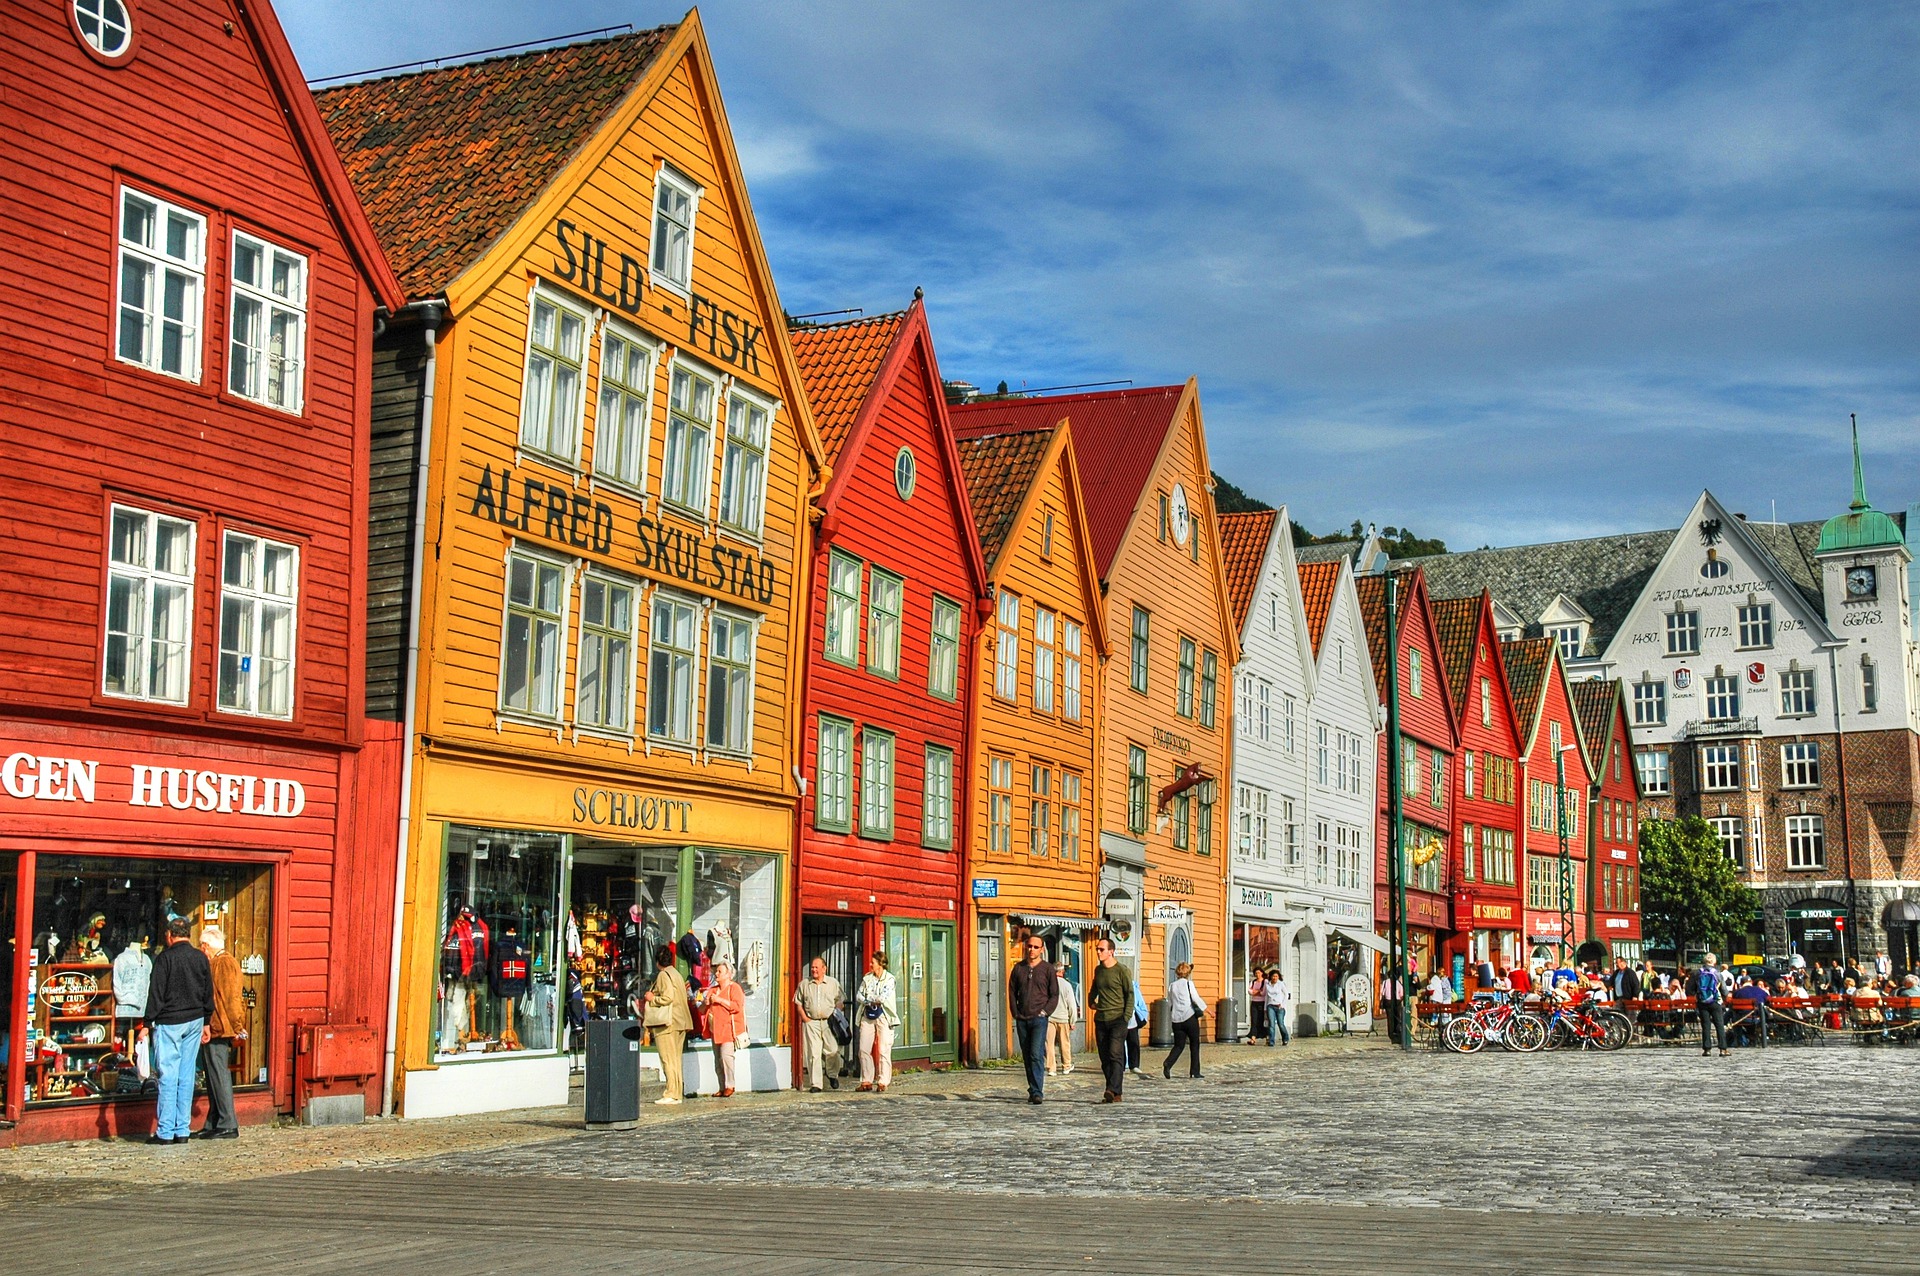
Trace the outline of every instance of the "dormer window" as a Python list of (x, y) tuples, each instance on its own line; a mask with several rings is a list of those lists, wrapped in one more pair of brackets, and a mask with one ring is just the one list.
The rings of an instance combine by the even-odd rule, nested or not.
[(1584, 649), (1586, 638), (1586, 627), (1585, 623), (1574, 623), (1554, 626), (1548, 629), (1548, 635), (1555, 639), (1562, 657), (1568, 659), (1578, 658)]

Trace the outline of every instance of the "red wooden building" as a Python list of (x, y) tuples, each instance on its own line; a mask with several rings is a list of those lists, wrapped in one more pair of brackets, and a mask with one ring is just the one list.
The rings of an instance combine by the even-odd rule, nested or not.
[(1456, 849), (1452, 863), (1454, 936), (1447, 955), (1463, 957), (1469, 987), (1482, 960), (1504, 973), (1522, 959), (1520, 932), (1524, 906), (1517, 869), (1524, 814), (1517, 797), (1519, 732), (1489, 594), (1432, 602), (1459, 738), (1458, 763), (1452, 770)]
[[(1452, 775), (1459, 742), (1446, 671), (1424, 575), (1418, 570), (1394, 573), (1398, 588), (1392, 637), (1388, 632), (1385, 575), (1365, 575), (1355, 581), (1382, 704), (1387, 702), (1390, 652), (1397, 656), (1404, 857), (1409, 956), (1416, 974), (1422, 978), (1444, 965), (1443, 947), (1450, 933), (1454, 820)], [(1391, 735), (1383, 735), (1376, 780), (1380, 814), (1376, 880), (1375, 924), (1384, 932), (1390, 913), (1388, 865), (1393, 836), (1387, 769)]]
[[(1579, 945), (1588, 937), (1585, 902), (1587, 889), (1586, 798), (1594, 771), (1575, 715), (1557, 638), (1539, 637), (1511, 641), (1502, 648), (1519, 724), (1522, 749), (1519, 797), (1523, 810), (1524, 857), (1520, 869), (1525, 906), (1522, 939), (1531, 957), (1572, 960)], [(1558, 809), (1565, 803), (1568, 853), (1572, 878), (1571, 933), (1563, 920), (1563, 890)], [(1564, 762), (1564, 784), (1556, 758)]]
[(985, 572), (922, 302), (916, 299), (905, 312), (839, 324), (793, 327), (793, 344), (832, 473), (821, 499), (806, 661), (803, 767), (807, 782), (797, 842), (798, 972), (818, 955), (851, 994), (872, 951), (886, 951), (899, 988), (901, 1024), (895, 1039), (895, 1060), (951, 1061), (959, 1054), (965, 964), (960, 940), (971, 807), (969, 713), (972, 644), (985, 594)]
[(1587, 856), (1591, 868), (1582, 905), (1587, 915), (1590, 944), (1600, 944), (1583, 955), (1583, 959), (1608, 961), (1619, 956), (1637, 962), (1643, 953), (1639, 905), (1638, 804), (1640, 798), (1637, 769), (1633, 764), (1628, 714), (1621, 682), (1616, 679), (1574, 681), (1570, 687), (1586, 750), (1595, 778), (1588, 792)]
[(0, 89), (11, 122), (0, 134), (0, 213), (11, 249), (0, 262), (1, 459), (13, 494), (0, 529), (0, 878), (0, 921), (9, 940), (0, 992), (6, 1142), (150, 1131), (152, 1095), (139, 1081), (146, 956), (173, 915), (221, 925), (243, 970), (251, 1024), (234, 1062), (243, 1122), (301, 1106), (294, 1039), (306, 1024), (339, 1028), (303, 1066), (338, 1075), (325, 1115), (378, 1091), (392, 905), (392, 756), (369, 762), (362, 690), (369, 344), (377, 306), (397, 306), (400, 293), (338, 164), (271, 7), (176, 0), (23, 0), (0, 26)]

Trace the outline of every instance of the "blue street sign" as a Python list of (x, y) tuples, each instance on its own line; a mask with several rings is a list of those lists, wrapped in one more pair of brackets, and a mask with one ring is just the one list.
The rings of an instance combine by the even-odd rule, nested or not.
[(977, 878), (972, 880), (972, 897), (976, 899), (997, 898), (998, 890), (998, 879)]

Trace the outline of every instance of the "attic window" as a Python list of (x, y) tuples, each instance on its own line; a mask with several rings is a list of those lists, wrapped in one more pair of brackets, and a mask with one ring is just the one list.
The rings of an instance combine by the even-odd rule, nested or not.
[(134, 33), (131, 12), (126, 0), (72, 0), (70, 18), (74, 31), (88, 51), (99, 61), (111, 66), (124, 65), (133, 55)]
[(1041, 542), (1041, 554), (1043, 558), (1050, 559), (1053, 553), (1055, 524), (1053, 512), (1049, 511), (1044, 516), (1042, 525)]
[(911, 501), (917, 481), (917, 467), (911, 448), (902, 446), (897, 454), (894, 469), (896, 491), (902, 501)]
[(1561, 656), (1566, 659), (1578, 659), (1584, 650), (1587, 634), (1587, 625), (1583, 622), (1572, 623), (1555, 625), (1548, 628), (1548, 635), (1556, 640)]
[(663, 164), (656, 179), (651, 257), (651, 273), (656, 281), (678, 291), (690, 290), (696, 212), (700, 193), (697, 185)]

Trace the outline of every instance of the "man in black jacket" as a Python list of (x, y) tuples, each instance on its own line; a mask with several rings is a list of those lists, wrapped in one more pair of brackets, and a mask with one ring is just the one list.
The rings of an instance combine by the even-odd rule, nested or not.
[(1641, 980), (1624, 957), (1615, 959), (1615, 967), (1608, 980), (1611, 995), (1616, 1005), (1639, 1000), (1642, 990)]
[(1042, 1103), (1045, 1057), (1049, 1018), (1059, 1003), (1058, 981), (1053, 966), (1047, 959), (1044, 938), (1030, 934), (1025, 941), (1025, 961), (1015, 966), (1009, 978), (1009, 1003), (1024, 1060), (1029, 1092), (1029, 1104)]
[(154, 1066), (160, 1075), (155, 1131), (146, 1142), (156, 1145), (183, 1145), (189, 1142), (194, 1075), (200, 1046), (210, 1038), (207, 1026), (214, 1004), (212, 972), (207, 957), (189, 941), (190, 923), (186, 917), (173, 917), (168, 922), (164, 949), (153, 959), (146, 1012)]

